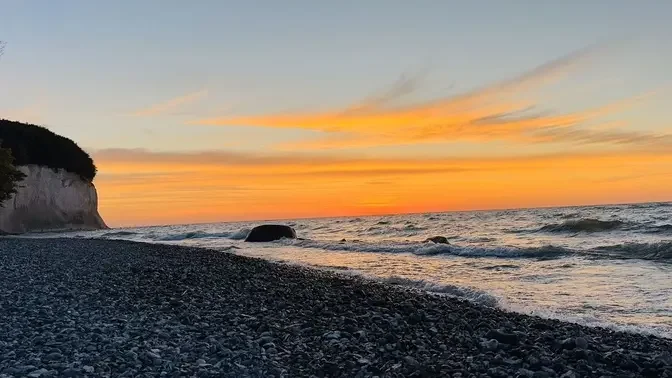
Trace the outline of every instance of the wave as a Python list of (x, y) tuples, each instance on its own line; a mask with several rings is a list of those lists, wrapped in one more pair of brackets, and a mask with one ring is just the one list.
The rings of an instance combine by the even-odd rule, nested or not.
[(663, 224), (661, 225), (653, 226), (646, 230), (645, 233), (649, 233), (653, 234), (660, 233), (672, 233), (672, 224)]
[(306, 239), (304, 240), (284, 240), (278, 242), (297, 247), (321, 249), (330, 251), (384, 253), (408, 253), (420, 256), (432, 256), (443, 255), (473, 258), (491, 257), (496, 258), (526, 258), (542, 260), (562, 258), (572, 255), (574, 251), (560, 247), (548, 246), (524, 248), (506, 247), (490, 247), (460, 246), (452, 244), (442, 244), (411, 242), (396, 242), (364, 243), (321, 241)]
[(566, 221), (559, 224), (551, 224), (543, 226), (536, 231), (541, 232), (562, 233), (569, 232), (575, 233), (582, 232), (600, 232), (609, 231), (621, 228), (625, 223), (619, 220), (607, 221), (590, 218), (585, 218), (583, 219)]
[(454, 256), (468, 258), (498, 258), (521, 259), (550, 260), (571, 257), (581, 257), (591, 259), (611, 259), (615, 260), (638, 259), (665, 262), (672, 262), (672, 241), (655, 243), (634, 243), (610, 245), (583, 250), (578, 250), (550, 245), (521, 248), (501, 246), (462, 246), (454, 244), (442, 244), (411, 242), (387, 242), (373, 243), (346, 241), (322, 241), (307, 239), (303, 240), (285, 240), (277, 242), (301, 248), (311, 248), (339, 252), (390, 253), (406, 253), (424, 257), (441, 256)]
[(136, 235), (138, 234), (137, 232), (125, 231), (116, 231), (114, 232), (108, 232), (101, 235), (100, 237), (106, 238), (109, 237), (120, 237)]
[(241, 240), (247, 237), (250, 230), (245, 228), (239, 230), (230, 232), (209, 233), (202, 231), (195, 231), (183, 233), (169, 234), (159, 235), (151, 237), (153, 240), (162, 241), (179, 241), (189, 239), (212, 238), (225, 238), (233, 240)]
[(666, 241), (655, 243), (628, 243), (594, 248), (588, 251), (588, 256), (592, 257), (616, 259), (637, 259), (650, 260), (664, 262), (672, 262), (672, 241)]
[(379, 281), (388, 284), (404, 286), (432, 293), (437, 293), (465, 299), (487, 307), (497, 307), (499, 302), (497, 298), (486, 292), (470, 288), (446, 284), (439, 284), (434, 282), (422, 280), (415, 280), (397, 276), (386, 277), (378, 280)]

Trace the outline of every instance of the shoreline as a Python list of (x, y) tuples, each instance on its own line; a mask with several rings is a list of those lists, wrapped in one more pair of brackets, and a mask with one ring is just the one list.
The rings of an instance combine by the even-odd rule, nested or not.
[(345, 376), (350, 377), (453, 376), (457, 377), (482, 376), (578, 377), (606, 375), (672, 377), (672, 340), (575, 324), (484, 307), (462, 300), (320, 269), (271, 262), (207, 249), (116, 240), (84, 239), (34, 239), (0, 238), (0, 309), (0, 341), (0, 375), (10, 376), (161, 376), (195, 375), (200, 376), (262, 377)]

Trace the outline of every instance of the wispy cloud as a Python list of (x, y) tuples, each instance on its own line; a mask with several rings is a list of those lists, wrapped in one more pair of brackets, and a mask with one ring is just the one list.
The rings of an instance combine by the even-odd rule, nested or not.
[(141, 117), (145, 117), (170, 114), (185, 106), (196, 102), (208, 96), (208, 92), (206, 89), (191, 93), (164, 101), (133, 112), (132, 115)]
[(388, 91), (379, 96), (366, 99), (346, 108), (332, 111), (211, 118), (196, 120), (191, 123), (203, 125), (239, 125), (278, 128), (298, 128), (324, 132), (326, 137), (290, 144), (291, 149), (347, 148), (386, 145), (466, 141), (504, 141), (526, 143), (559, 143), (612, 144), (657, 145), (663, 143), (669, 147), (669, 137), (665, 135), (653, 135), (643, 132), (616, 130), (603, 131), (601, 127), (605, 117), (626, 110), (648, 98), (651, 94), (633, 97), (599, 107), (564, 113), (542, 111), (534, 92), (566, 77), (606, 50), (610, 45), (598, 45), (589, 47), (540, 66), (520, 76), (471, 91), (443, 98), (410, 105), (399, 105), (394, 101), (417, 89), (416, 78), (402, 78)]

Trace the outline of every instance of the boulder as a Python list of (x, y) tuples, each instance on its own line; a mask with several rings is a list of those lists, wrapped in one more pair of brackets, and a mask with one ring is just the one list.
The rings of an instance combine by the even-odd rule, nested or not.
[(436, 237), (432, 237), (425, 240), (425, 242), (432, 242), (438, 244), (449, 244), (449, 243), (446, 237), (442, 236), (434, 236)]
[(295, 230), (291, 227), (284, 225), (262, 225), (253, 228), (247, 236), (245, 240), (247, 242), (268, 242), (278, 240), (283, 238), (296, 239), (297, 237)]

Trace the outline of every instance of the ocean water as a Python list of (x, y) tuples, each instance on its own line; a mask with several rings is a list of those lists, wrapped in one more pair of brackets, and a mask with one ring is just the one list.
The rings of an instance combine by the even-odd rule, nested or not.
[[(551, 208), (496, 211), (457, 212), (302, 220), (181, 225), (70, 233), (65, 236), (119, 239), (203, 247), (272, 260), (338, 270), (346, 274), (362, 275), (387, 282), (457, 297), (508, 310), (564, 320), (592, 326), (599, 326), (672, 338), (672, 202), (625, 205)], [(251, 227), (265, 223), (288, 224), (295, 228), (301, 240), (285, 240), (269, 243), (246, 243), (242, 241)], [(451, 244), (436, 244), (423, 241), (431, 236), (445, 236)]]

